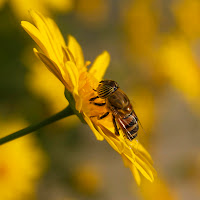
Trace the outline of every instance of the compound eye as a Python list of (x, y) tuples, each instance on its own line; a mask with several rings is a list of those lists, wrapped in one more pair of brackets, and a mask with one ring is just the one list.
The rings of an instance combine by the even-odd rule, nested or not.
[(115, 82), (115, 87), (118, 88), (119, 88), (119, 86), (117, 82)]

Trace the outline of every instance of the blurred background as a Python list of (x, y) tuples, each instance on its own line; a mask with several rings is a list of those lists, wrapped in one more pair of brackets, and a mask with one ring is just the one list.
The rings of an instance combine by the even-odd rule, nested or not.
[(137, 186), (129, 169), (125, 168), (120, 156), (104, 141), (98, 142), (91, 130), (74, 116), (52, 124), (34, 133), (4, 145), (0, 147), (0, 199), (5, 200), (72, 200), (101, 199), (108, 200), (112, 199), (121, 200), (153, 200), (157, 199), (176, 200), (196, 200), (200, 198), (200, 74), (200, 0), (127, 0), (123, 1), (115, 0), (0, 0), (0, 130), (1, 137), (33, 123), (38, 122), (65, 108), (68, 104), (63, 94), (64, 89), (62, 85), (33, 54), (32, 48), (36, 46), (29, 36), (20, 26), (21, 20), (30, 20), (28, 13), (29, 8), (35, 9), (53, 18), (60, 28), (65, 39), (69, 33), (74, 36), (83, 48), (85, 60), (94, 61), (95, 57), (105, 49), (111, 54), (111, 62), (105, 77), (117, 81), (130, 98), (143, 127), (139, 133), (138, 139), (152, 155), (158, 175), (153, 184), (143, 178), (140, 188)]

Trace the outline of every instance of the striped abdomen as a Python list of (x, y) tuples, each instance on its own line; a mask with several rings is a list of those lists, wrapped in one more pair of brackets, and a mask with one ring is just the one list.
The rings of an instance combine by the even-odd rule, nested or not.
[(129, 115), (123, 118), (117, 118), (117, 121), (120, 127), (125, 134), (129, 140), (133, 140), (137, 135), (138, 130), (139, 128), (137, 115), (136, 117), (132, 111)]

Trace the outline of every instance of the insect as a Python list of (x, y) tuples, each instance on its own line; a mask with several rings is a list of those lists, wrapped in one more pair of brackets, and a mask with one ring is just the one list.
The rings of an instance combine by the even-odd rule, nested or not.
[[(139, 127), (138, 122), (138, 118), (135, 113), (129, 99), (125, 93), (119, 88), (119, 86), (116, 81), (110, 80), (102, 80), (104, 81), (100, 81), (98, 86), (96, 90), (93, 90), (97, 92), (97, 96), (90, 99), (89, 101), (95, 105), (98, 106), (106, 106), (108, 111), (101, 116), (96, 116), (99, 120), (104, 118), (108, 116), (111, 112), (112, 116), (112, 119), (115, 130), (115, 134), (119, 136), (119, 129), (123, 130), (122, 131), (131, 142), (137, 135), (137, 134)], [(105, 102), (103, 103), (96, 103), (95, 100), (99, 98), (105, 100)]]

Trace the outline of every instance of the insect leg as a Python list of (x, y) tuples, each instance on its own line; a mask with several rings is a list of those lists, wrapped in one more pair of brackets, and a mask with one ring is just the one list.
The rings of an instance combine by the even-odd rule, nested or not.
[(90, 118), (97, 117), (98, 120), (105, 118), (107, 115), (108, 117), (109, 112), (104, 113), (102, 116), (90, 116)]
[(94, 103), (94, 105), (99, 106), (103, 106), (107, 104), (105, 103)]
[(99, 120), (105, 118), (107, 115), (108, 117), (109, 112), (104, 113), (102, 116), (98, 116), (98, 118)]
[(119, 135), (119, 131), (116, 123), (115, 117), (116, 116), (112, 115), (112, 119), (115, 130), (115, 134), (118, 135)]
[(94, 97), (88, 100), (91, 102), (100, 97), (97, 96), (95, 97)]
[(99, 106), (103, 106), (107, 103), (98, 103), (92, 102), (95, 100), (99, 98), (99, 96), (95, 96), (97, 97), (94, 97), (90, 99), (89, 98), (90, 103), (94, 103), (92, 104)]

